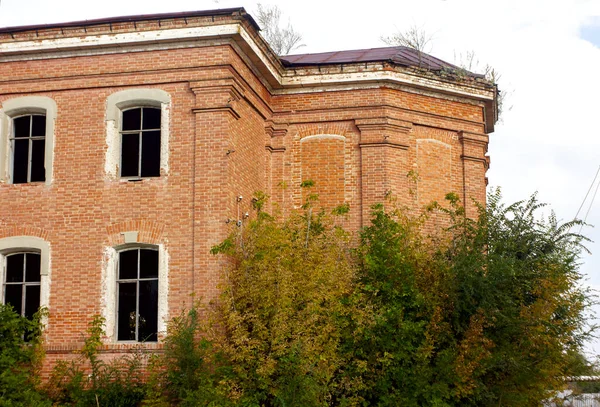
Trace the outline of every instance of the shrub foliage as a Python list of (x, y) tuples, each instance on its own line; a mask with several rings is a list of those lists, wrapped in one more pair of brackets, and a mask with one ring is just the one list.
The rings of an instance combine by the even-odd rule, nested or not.
[[(79, 360), (57, 365), (44, 395), (39, 392), (33, 369), (37, 360), (36, 347), (23, 343), (23, 331), (36, 331), (38, 324), (9, 315), (7, 308), (0, 309), (2, 350), (0, 384), (3, 395), (14, 392), (14, 405), (25, 405), (33, 396), (40, 406), (49, 397), (56, 405), (233, 406), (536, 406), (563, 385), (561, 378), (577, 372), (573, 361), (587, 335), (585, 313), (593, 298), (581, 283), (578, 260), (584, 238), (569, 231), (577, 222), (559, 223), (554, 215), (544, 219), (537, 214), (543, 206), (535, 198), (505, 206), (496, 190), (475, 220), (466, 217), (458, 199), (450, 193), (446, 205), (434, 204), (420, 217), (411, 217), (403, 210), (374, 206), (370, 225), (353, 235), (339, 226), (349, 208), (341, 205), (330, 214), (316, 209), (319, 200), (310, 193), (303, 209), (282, 220), (263, 212), (264, 195), (257, 195), (255, 202), (256, 215), (212, 250), (227, 260), (218, 302), (200, 305), (171, 320), (163, 353), (149, 357), (138, 353), (107, 363), (99, 358), (103, 320), (93, 320)], [(448, 227), (426, 235), (424, 224), (431, 215), (446, 218)]]

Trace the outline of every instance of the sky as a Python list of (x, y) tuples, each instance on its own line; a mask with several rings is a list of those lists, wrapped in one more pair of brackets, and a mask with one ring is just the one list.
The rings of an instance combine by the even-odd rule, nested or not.
[[(592, 203), (596, 184), (585, 202), (584, 198), (600, 165), (600, 127), (594, 124), (600, 117), (600, 0), (371, 0), (367, 2), (328, 0), (309, 0), (297, 1), (269, 0), (262, 4), (279, 6), (296, 30), (303, 35), (303, 46), (296, 53), (309, 53), (385, 46), (379, 37), (416, 26), (432, 35), (429, 53), (452, 63), (460, 62), (460, 56), (474, 51), (482, 69), (487, 63), (500, 73), (499, 88), (507, 95), (502, 118), (490, 136), (489, 153), (492, 165), (487, 173), (490, 187), (501, 186), (506, 203), (526, 199), (534, 192), (565, 222), (574, 218), (583, 201), (580, 219), (588, 213), (587, 222), (597, 227), (583, 228), (583, 233), (594, 241), (587, 246), (593, 254), (583, 256), (581, 270), (587, 275), (587, 284), (600, 290), (600, 193)], [(243, 7), (251, 14), (256, 10), (256, 1), (232, 0), (125, 0), (84, 1), (80, 0), (0, 0), (0, 27), (61, 22), (127, 15)], [(589, 341), (586, 349), (591, 358), (600, 355), (600, 340)]]

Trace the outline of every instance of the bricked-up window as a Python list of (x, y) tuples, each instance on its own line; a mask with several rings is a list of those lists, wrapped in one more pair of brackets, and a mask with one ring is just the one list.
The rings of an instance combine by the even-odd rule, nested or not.
[(5, 304), (10, 304), (18, 314), (30, 318), (37, 312), (40, 306), (40, 289), (41, 275), (40, 271), (41, 257), (39, 253), (34, 253), (27, 252), (23, 253), (14, 253), (6, 255), (4, 259), (4, 291), (3, 296)]
[(159, 253), (156, 249), (136, 248), (119, 252), (117, 282), (117, 341), (136, 341), (140, 342), (157, 341), (158, 319), (158, 283)]
[(13, 118), (13, 132), (10, 141), (12, 152), (12, 183), (45, 182), (46, 116), (39, 114), (29, 114)]
[(161, 109), (152, 107), (140, 107), (124, 110), (122, 111), (121, 130), (121, 177), (156, 177), (160, 176), (161, 137)]

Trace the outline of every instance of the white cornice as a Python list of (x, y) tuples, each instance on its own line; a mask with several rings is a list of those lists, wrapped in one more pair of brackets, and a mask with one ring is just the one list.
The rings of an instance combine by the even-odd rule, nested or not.
[(329, 74), (296, 76), (288, 76), (284, 77), (282, 82), (283, 88), (280, 93), (293, 93), (298, 91), (298, 88), (317, 87), (323, 88), (329, 85), (345, 85), (348, 89), (352, 88), (351, 84), (355, 84), (359, 83), (364, 84), (377, 82), (379, 83), (384, 82), (415, 86), (424, 89), (436, 90), (445, 93), (449, 93), (459, 96), (474, 98), (481, 100), (493, 100), (494, 98), (492, 91), (451, 84), (433, 79), (396, 71), (368, 71), (365, 72)]
[(239, 22), (220, 25), (179, 28), (165, 28), (157, 30), (122, 33), (90, 35), (78, 37), (63, 37), (47, 39), (4, 42), (0, 43), (0, 62), (31, 60), (88, 55), (96, 55), (198, 46), (198, 42), (225, 41), (232, 39), (248, 56), (251, 63), (256, 65), (263, 74), (270, 75), (273, 79), (271, 91), (276, 94), (286, 94), (310, 92), (315, 89), (332, 88), (345, 88), (362, 87), (377, 83), (386, 83), (419, 88), (450, 95), (494, 102), (494, 93), (488, 89), (451, 82), (424, 75), (418, 75), (407, 71), (383, 70), (375, 64), (370, 70), (337, 73), (333, 72), (316, 74), (308, 71), (304, 74), (298, 74), (293, 70), (286, 71), (272, 62), (250, 34)]
[(128, 45), (143, 43), (152, 43), (168, 41), (176, 41), (197, 38), (228, 36), (237, 35), (242, 27), (238, 24), (171, 29), (109, 34), (89, 35), (81, 37), (69, 37), (50, 39), (44, 39), (32, 41), (20, 41), (0, 43), (0, 55), (7, 55), (14, 54), (19, 55), (33, 53), (42, 53), (69, 50), (77, 50), (89, 47), (98, 47)]

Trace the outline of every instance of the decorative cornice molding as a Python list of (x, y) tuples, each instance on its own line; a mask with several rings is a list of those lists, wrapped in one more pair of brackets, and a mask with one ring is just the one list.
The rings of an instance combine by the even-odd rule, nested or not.
[(265, 146), (265, 148), (266, 150), (272, 153), (282, 153), (286, 151), (286, 147), (273, 147), (269, 145)]
[(271, 137), (282, 137), (286, 135), (288, 131), (288, 124), (286, 123), (276, 123), (272, 121), (267, 121), (265, 124), (265, 130), (267, 134)]
[(244, 90), (242, 84), (233, 76), (228, 78), (214, 79), (203, 81), (190, 82), (190, 88), (196, 96), (196, 107), (192, 108), (192, 113), (229, 112), (236, 120), (241, 117), (236, 108), (237, 102), (244, 98)]
[(360, 148), (382, 147), (394, 148), (397, 149), (408, 150), (409, 146), (397, 143), (387, 141), (384, 141), (380, 142), (370, 142), (360, 143), (358, 144)]
[(487, 146), (489, 142), (489, 137), (487, 134), (462, 131), (458, 133), (459, 141), (466, 142), (474, 144), (478, 144)]
[(407, 122), (387, 117), (378, 117), (376, 118), (356, 119), (355, 124), (361, 132), (368, 131), (387, 131), (400, 133), (407, 134), (411, 131), (412, 127), (412, 123)]
[(482, 84), (464, 83), (441, 78), (430, 72), (420, 72), (401, 66), (394, 66), (390, 69), (384, 69), (385, 62), (379, 62), (367, 64), (351, 63), (332, 66), (297, 68), (285, 68), (273, 53), (259, 44), (260, 38), (239, 20), (217, 25), (199, 26), (180, 28), (165, 27), (148, 31), (92, 34), (77, 36), (0, 42), (0, 62), (17, 61), (101, 54), (120, 53), (136, 51), (141, 52), (156, 48), (165, 49), (202, 46), (215, 41), (231, 42), (236, 50), (246, 56), (245, 60), (261, 73), (272, 94), (290, 94), (307, 92), (314, 88), (361, 87), (377, 84), (391, 86), (399, 85), (435, 93), (443, 98), (459, 97), (484, 103), (485, 121), (489, 131), (493, 131), (494, 118), (490, 116), (495, 102), (495, 91)]

